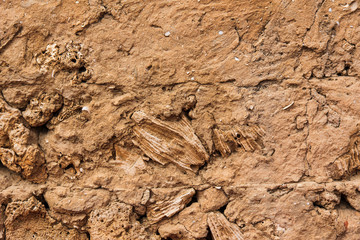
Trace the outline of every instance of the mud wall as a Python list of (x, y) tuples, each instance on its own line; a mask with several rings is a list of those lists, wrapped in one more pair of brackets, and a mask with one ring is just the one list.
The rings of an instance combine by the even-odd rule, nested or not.
[(2, 0), (0, 7), (0, 239), (158, 239), (216, 239), (357, 239), (359, 235), (360, 207), (359, 151), (360, 129), (359, 105), (360, 37), (358, 1), (338, 0), (209, 1), (205, 0), (177, 1), (159, 0), (155, 1), (65, 0)]

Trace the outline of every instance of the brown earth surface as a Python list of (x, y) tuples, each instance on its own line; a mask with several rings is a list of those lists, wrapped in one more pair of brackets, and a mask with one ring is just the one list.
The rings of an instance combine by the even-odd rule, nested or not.
[(246, 239), (360, 239), (360, 133), (360, 18), (359, 1), (347, 0), (252, 0), (248, 1), (172, 0), (143, 1), (129, 0), (0, 0), (0, 240), (45, 239), (205, 240)]

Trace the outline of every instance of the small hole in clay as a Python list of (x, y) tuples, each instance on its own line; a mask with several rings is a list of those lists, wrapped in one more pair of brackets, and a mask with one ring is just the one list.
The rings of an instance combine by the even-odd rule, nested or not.
[(219, 212), (223, 213), (223, 215), (226, 209), (227, 205), (228, 204), (225, 205), (219, 209)]
[(78, 71), (79, 71), (79, 73), (85, 72), (86, 71), (86, 67), (82, 66), (83, 67), (80, 67)]
[(67, 170), (75, 167), (74, 166), (73, 164), (69, 164), (66, 168), (65, 166), (65, 170)]

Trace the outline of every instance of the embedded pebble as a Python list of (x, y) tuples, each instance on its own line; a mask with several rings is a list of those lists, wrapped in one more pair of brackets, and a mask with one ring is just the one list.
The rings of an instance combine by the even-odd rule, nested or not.
[(89, 112), (89, 107), (88, 106), (84, 106), (83, 108), (82, 106), (82, 111), (86, 111)]

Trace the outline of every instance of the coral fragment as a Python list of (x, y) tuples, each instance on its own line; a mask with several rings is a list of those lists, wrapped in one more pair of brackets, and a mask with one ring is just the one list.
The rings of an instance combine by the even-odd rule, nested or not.
[(199, 139), (195, 134), (189, 123), (183, 116), (179, 122), (167, 122), (159, 120), (145, 114), (144, 112), (138, 111), (133, 114), (132, 119), (136, 122), (136, 126), (134, 126), (133, 131), (136, 137), (135, 144), (141, 148), (146, 155), (163, 165), (171, 162), (185, 169), (196, 172), (199, 166), (203, 165), (207, 161), (209, 157), (205, 149)]

